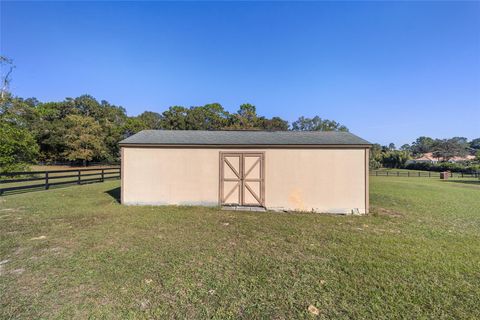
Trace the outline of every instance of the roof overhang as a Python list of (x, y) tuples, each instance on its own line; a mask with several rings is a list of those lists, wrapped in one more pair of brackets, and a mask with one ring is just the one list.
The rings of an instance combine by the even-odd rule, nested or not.
[(262, 149), (266, 148), (271, 149), (361, 149), (370, 148), (373, 146), (370, 144), (325, 144), (317, 145), (307, 144), (303, 145), (299, 144), (283, 145), (277, 144), (263, 145), (255, 145), (251, 144), (247, 145), (231, 145), (209, 144), (146, 144), (124, 143), (119, 143), (120, 147), (133, 148), (212, 148), (216, 149), (220, 148), (231, 149)]

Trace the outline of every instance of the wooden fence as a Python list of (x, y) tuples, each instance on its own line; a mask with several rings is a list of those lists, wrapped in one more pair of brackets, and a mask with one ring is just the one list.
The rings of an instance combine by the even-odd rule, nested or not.
[[(403, 177), (423, 177), (436, 178), (440, 178), (440, 172), (430, 171), (420, 171), (416, 172), (406, 171), (390, 171), (374, 170), (369, 172), (371, 176), (380, 176)], [(450, 178), (480, 178), (480, 172), (468, 173), (454, 172), (450, 172)]]
[(103, 182), (110, 179), (120, 179), (120, 167), (109, 167), (107, 168), (77, 169), (41, 171), (21, 172), (0, 173), (0, 196), (10, 191), (15, 191), (27, 189), (44, 189), (48, 190), (51, 186), (55, 186), (71, 184), (79, 184), (99, 182)]

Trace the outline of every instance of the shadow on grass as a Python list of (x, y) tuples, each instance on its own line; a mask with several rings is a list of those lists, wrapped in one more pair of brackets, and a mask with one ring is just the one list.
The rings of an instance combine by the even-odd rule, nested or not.
[[(4, 191), (0, 196), (6, 196), (19, 194), (35, 192), (42, 191), (47, 191), (56, 189), (60, 189), (67, 188), (73, 186), (89, 185), (90, 184), (103, 183), (99, 177), (97, 180), (89, 181), (83, 181), (78, 185), (77, 180), (71, 181), (66, 182), (61, 184), (50, 184), (49, 189), (45, 189), (45, 186), (43, 185), (36, 187), (27, 188), (15, 190), (10, 190)], [(114, 180), (116, 177), (111, 178), (105, 178), (104, 181)], [(118, 191), (118, 199), (120, 199), (120, 191)], [(113, 195), (111, 196), (116, 198)]]
[(465, 180), (448, 180), (445, 182), (452, 183), (456, 183), (472, 185), (476, 185), (480, 186), (480, 180), (469, 180), (471, 181)]
[(47, 191), (51, 190), (67, 188), (78, 184), (74, 182), (66, 184), (49, 186), (49, 189), (45, 189), (45, 186), (30, 188), (15, 190), (4, 191), (2, 195), (2, 196), (6, 196), (20, 194), (35, 192), (42, 191)]
[(121, 203), (120, 196), (121, 187), (117, 187), (106, 191), (104, 192), (109, 195), (117, 201), (115, 202)]

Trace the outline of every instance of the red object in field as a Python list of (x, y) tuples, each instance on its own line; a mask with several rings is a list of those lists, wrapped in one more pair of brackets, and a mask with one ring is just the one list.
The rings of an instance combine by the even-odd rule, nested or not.
[(446, 180), (450, 177), (450, 173), (447, 171), (445, 172), (441, 172), (440, 175), (440, 179)]

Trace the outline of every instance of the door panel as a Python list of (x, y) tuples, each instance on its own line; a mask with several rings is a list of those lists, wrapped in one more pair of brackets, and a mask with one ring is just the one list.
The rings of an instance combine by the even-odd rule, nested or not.
[(224, 183), (224, 189), (225, 193), (223, 201), (224, 204), (239, 204), (240, 202), (240, 182), (226, 181)]
[(220, 204), (258, 206), (264, 206), (264, 153), (258, 152), (228, 153), (220, 151)]
[(248, 181), (244, 181), (244, 193), (243, 191), (244, 199), (244, 205), (260, 205), (262, 204), (261, 193), (261, 189), (260, 182)]
[(220, 204), (235, 205), (241, 205), (241, 193), (242, 171), (241, 173), (242, 165), (242, 154), (229, 154), (225, 153), (221, 154), (220, 161), (220, 180)]
[(224, 158), (224, 178), (227, 179), (239, 179), (241, 178), (240, 173), (240, 161), (241, 157), (239, 156), (229, 156)]
[(247, 178), (260, 179), (260, 170), (261, 156), (244, 156), (244, 169), (245, 175), (244, 173), (244, 178)]

